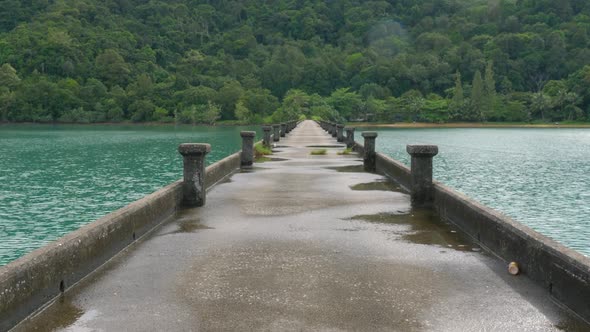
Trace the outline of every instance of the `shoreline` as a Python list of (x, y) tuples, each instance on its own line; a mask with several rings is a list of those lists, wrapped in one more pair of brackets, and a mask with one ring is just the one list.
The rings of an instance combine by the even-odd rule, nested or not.
[[(590, 123), (581, 123), (553, 124), (547, 123), (539, 124), (517, 123), (464, 123), (460, 122), (454, 123), (407, 123), (403, 122), (397, 123), (379, 123), (357, 122), (350, 122), (345, 125), (350, 126), (368, 128), (366, 127), (385, 128), (406, 128), (410, 129), (431, 128), (571, 128), (590, 128)], [(82, 127), (105, 126), (119, 126), (142, 127), (223, 127), (237, 126), (263, 126), (268, 124), (239, 124), (230, 122), (226, 123), (222, 122), (214, 124), (179, 124), (160, 122), (142, 122), (138, 123), (130, 122), (113, 122), (91, 123), (65, 123), (60, 122), (52, 123), (26, 122), (0, 122), (0, 128), (11, 126), (78, 126)]]
[(0, 128), (10, 126), (78, 126), (82, 127), (105, 126), (116, 126), (145, 127), (216, 127), (239, 126), (252, 126), (252, 124), (234, 124), (230, 123), (204, 124), (179, 124), (160, 122), (111, 122), (89, 123), (73, 123), (61, 122), (51, 123), (29, 122), (0, 122)]
[(590, 128), (590, 123), (570, 124), (531, 124), (499, 123), (445, 123), (441, 124), (429, 123), (400, 123), (382, 124), (360, 123), (348, 123), (349, 126), (362, 127), (398, 128)]

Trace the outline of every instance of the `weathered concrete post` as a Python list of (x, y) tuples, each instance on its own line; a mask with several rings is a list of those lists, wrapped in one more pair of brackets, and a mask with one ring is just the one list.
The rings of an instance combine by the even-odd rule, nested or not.
[(355, 128), (347, 127), (346, 129), (345, 127), (346, 135), (346, 140), (345, 140), (347, 148), (351, 149), (353, 148), (355, 143), (354, 138), (354, 136)]
[(240, 136), (241, 134), (242, 140), (241, 165), (243, 167), (248, 167), (253, 164), (254, 156), (254, 139), (257, 132), (251, 131), (241, 131)]
[(273, 140), (274, 142), (278, 142), (280, 139), (280, 125), (277, 124), (272, 126), (273, 128)]
[(286, 127), (287, 127), (286, 123), (282, 123), (280, 124), (281, 128), (281, 132), (280, 135), (281, 137), (285, 137), (286, 133)]
[(190, 207), (204, 206), (206, 199), (205, 170), (205, 164), (206, 154), (211, 151), (211, 146), (208, 144), (190, 143), (184, 143), (179, 145), (178, 151), (183, 157), (183, 205)]
[(411, 200), (412, 206), (421, 207), (426, 207), (431, 206), (434, 200), (434, 195), (432, 173), (433, 173), (432, 164), (433, 157), (438, 154), (438, 147), (435, 145), (407, 145), (406, 150), (411, 156)]
[(337, 124), (337, 142), (343, 142), (344, 140), (343, 131), (344, 127), (345, 126), (341, 124)]
[(271, 147), (271, 136), (272, 126), (263, 126), (263, 134), (264, 132), (263, 141), (263, 145), (268, 148)]
[(337, 128), (337, 124), (335, 123), (332, 124), (332, 129), (331, 133), (332, 137), (336, 138), (337, 136), (338, 131)]
[(376, 132), (363, 132), (362, 135), (364, 138), (364, 154), (363, 158), (364, 162), (364, 167), (365, 171), (372, 172), (376, 170), (376, 160), (375, 145), (376, 137), (378, 136)]

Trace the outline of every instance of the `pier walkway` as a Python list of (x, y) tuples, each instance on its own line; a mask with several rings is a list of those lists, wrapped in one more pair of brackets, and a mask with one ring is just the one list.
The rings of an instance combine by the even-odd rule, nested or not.
[[(357, 155), (338, 155), (344, 148), (312, 121), (305, 121), (279, 142), (270, 161), (255, 163), (253, 169), (235, 174), (209, 191), (205, 207), (182, 210), (175, 218), (118, 255), (100, 269), (75, 286), (37, 316), (18, 326), (15, 331), (46, 330), (82, 331), (485, 331), (529, 331), (584, 330), (588, 327), (553, 302), (547, 293), (524, 276), (510, 277), (504, 263), (481, 250), (451, 226), (443, 223), (429, 210), (411, 210), (409, 195), (381, 176), (362, 171), (362, 162)], [(311, 150), (327, 148), (327, 155), (310, 155)]]

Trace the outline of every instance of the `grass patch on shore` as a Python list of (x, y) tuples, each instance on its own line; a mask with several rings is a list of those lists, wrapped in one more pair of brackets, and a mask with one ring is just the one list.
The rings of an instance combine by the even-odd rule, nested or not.
[(313, 150), (309, 153), (312, 155), (326, 155), (327, 153), (327, 149), (315, 149), (317, 150)]
[(338, 152), (338, 155), (350, 155), (352, 153), (352, 149), (350, 148), (346, 148), (346, 149), (340, 152)]

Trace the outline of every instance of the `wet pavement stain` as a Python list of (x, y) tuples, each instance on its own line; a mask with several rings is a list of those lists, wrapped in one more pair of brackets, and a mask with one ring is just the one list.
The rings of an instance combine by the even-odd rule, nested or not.
[(25, 331), (53, 331), (67, 328), (75, 323), (84, 313), (84, 311), (73, 304), (67, 295), (61, 295), (54, 303), (48, 307), (43, 312), (45, 317), (46, 316), (50, 318), (41, 320), (36, 316), (24, 321), (12, 331), (14, 332)]
[(553, 326), (562, 331), (575, 332), (589, 332), (588, 325), (582, 323), (578, 318), (574, 317), (573, 313), (566, 312), (565, 314), (566, 316), (559, 321), (559, 323)]
[(439, 217), (433, 210), (414, 209), (407, 213), (398, 214), (392, 213), (381, 213), (373, 215), (360, 215), (350, 218), (350, 220), (358, 220), (372, 223), (385, 224), (408, 225), (411, 229), (408, 231), (395, 231), (394, 233), (399, 234), (403, 240), (416, 244), (429, 245), (435, 245), (459, 251), (480, 251), (479, 246), (475, 245), (464, 235), (450, 225), (441, 221)]
[(398, 185), (392, 182), (388, 181), (374, 181), (376, 182), (364, 183), (360, 183), (349, 187), (353, 190), (362, 191), (370, 191), (374, 190), (383, 191), (390, 191), (404, 193), (406, 192)]
[(177, 233), (192, 233), (198, 230), (210, 229), (214, 229), (215, 228), (211, 227), (201, 224), (199, 220), (187, 220), (178, 223), (179, 229), (176, 231), (172, 232), (172, 234)]
[(347, 166), (327, 167), (326, 169), (334, 170), (338, 172), (347, 173), (364, 173), (364, 166), (362, 165), (349, 165)]
[(178, 229), (174, 231), (162, 234), (161, 236), (165, 235), (183, 233), (193, 233), (199, 230), (214, 229), (201, 223), (201, 219), (198, 215), (198, 208), (188, 208), (177, 212), (177, 217), (176, 224), (178, 227)]
[(339, 148), (339, 149), (347, 147), (344, 145), (308, 145), (307, 148)]
[[(203, 330), (236, 331), (302, 331), (311, 330), (334, 331), (386, 331), (393, 326), (400, 331), (423, 331), (426, 324), (418, 317), (432, 305), (431, 291), (427, 286), (411, 292), (416, 284), (432, 285), (434, 279), (450, 282), (444, 271), (435, 275), (431, 269), (410, 264), (385, 262), (349, 255), (319, 243), (298, 242), (257, 241), (246, 245), (234, 245), (213, 251), (206, 257), (197, 257), (176, 281), (176, 294), (192, 306), (195, 314), (203, 318), (200, 326)], [(336, 305), (340, 310), (331, 310)]]
[(264, 157), (258, 157), (260, 158), (255, 158), (255, 163), (273, 162), (284, 161), (286, 161), (290, 159), (282, 158)]

